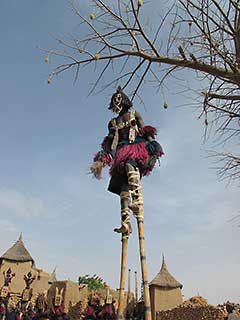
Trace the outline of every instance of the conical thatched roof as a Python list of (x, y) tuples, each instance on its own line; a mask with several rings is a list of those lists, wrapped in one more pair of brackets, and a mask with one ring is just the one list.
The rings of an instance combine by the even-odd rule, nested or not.
[(57, 281), (56, 272), (56, 266), (51, 274), (50, 279), (49, 277), (48, 283), (51, 284)]
[(2, 260), (6, 260), (20, 262), (26, 262), (31, 261), (32, 263), (32, 265), (34, 265), (34, 261), (33, 259), (26, 248), (25, 247), (22, 238), (22, 233), (19, 238), (12, 247), (9, 248), (0, 258), (0, 263)]
[(167, 269), (167, 267), (165, 262), (164, 255), (163, 257), (162, 264), (160, 272), (157, 274), (155, 278), (151, 281), (149, 285), (151, 286), (152, 285), (165, 288), (178, 288), (182, 289), (183, 285), (176, 280), (169, 272)]

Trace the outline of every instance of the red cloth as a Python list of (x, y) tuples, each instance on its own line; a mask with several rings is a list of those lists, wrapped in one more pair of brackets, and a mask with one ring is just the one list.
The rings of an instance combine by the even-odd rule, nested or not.
[(112, 316), (113, 314), (112, 306), (110, 305), (106, 305), (104, 308), (103, 316), (104, 314), (108, 314)]
[(114, 307), (110, 304), (106, 304), (105, 306), (104, 304), (103, 310), (97, 315), (101, 318), (104, 318), (104, 316), (109, 315), (111, 317), (112, 317), (114, 313), (113, 308)]
[(85, 316), (90, 316), (91, 315), (96, 316), (94, 307), (92, 306), (88, 306), (83, 312), (82, 314)]
[(54, 307), (54, 313), (56, 314), (60, 314), (64, 312), (64, 306), (62, 303), (60, 306)]

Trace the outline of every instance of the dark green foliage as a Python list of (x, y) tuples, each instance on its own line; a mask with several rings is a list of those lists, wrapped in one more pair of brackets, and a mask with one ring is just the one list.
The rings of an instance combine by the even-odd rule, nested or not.
[(99, 289), (104, 288), (105, 284), (105, 283), (102, 278), (95, 274), (92, 276), (88, 275), (80, 276), (78, 279), (78, 283), (80, 284), (84, 284), (88, 285), (89, 290), (95, 290)]

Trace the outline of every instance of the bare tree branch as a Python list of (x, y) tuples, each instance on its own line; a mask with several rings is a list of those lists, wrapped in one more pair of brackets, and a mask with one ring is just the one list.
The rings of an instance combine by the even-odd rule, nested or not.
[[(217, 137), (220, 144), (231, 146), (240, 135), (240, 7), (239, 2), (232, 0), (175, 0), (170, 8), (161, 8), (165, 11), (160, 19), (153, 20), (153, 27), (147, 26), (143, 19), (145, 6), (151, 6), (151, 2), (147, 3), (135, 0), (122, 1), (118, 0), (115, 7), (109, 0), (88, 0), (94, 7), (94, 14), (87, 16), (83, 14), (71, 0), (73, 9), (80, 21), (81, 32), (79, 38), (61, 39), (55, 38), (59, 47), (59, 50), (42, 50), (50, 56), (56, 56), (64, 61), (50, 73), (50, 79), (57, 75), (73, 68), (75, 72), (74, 82), (78, 79), (80, 68), (94, 64), (98, 73), (89, 94), (101, 87), (101, 91), (113, 85), (121, 84), (125, 89), (129, 86), (133, 87), (132, 98), (139, 97), (139, 89), (143, 83), (149, 82), (155, 85), (160, 92), (167, 87), (167, 78), (171, 76), (175, 82), (179, 81), (175, 74), (184, 70), (189, 70), (190, 74), (199, 84), (199, 95), (195, 98), (199, 108), (200, 117), (204, 117), (205, 128), (205, 139), (208, 133), (215, 138)], [(240, 177), (240, 156), (229, 151), (218, 154), (220, 175), (228, 177), (233, 180)], [(108, 83), (102, 84), (103, 79), (109, 78), (109, 66), (112, 66), (111, 79)], [(153, 6), (152, 11), (156, 10)]]

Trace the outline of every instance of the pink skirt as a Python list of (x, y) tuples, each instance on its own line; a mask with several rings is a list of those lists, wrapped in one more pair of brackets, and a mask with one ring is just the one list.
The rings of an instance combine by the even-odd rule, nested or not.
[(148, 150), (147, 152), (145, 141), (137, 143), (124, 145), (119, 148), (116, 150), (116, 154), (113, 161), (111, 166), (110, 173), (111, 173), (114, 168), (117, 167), (123, 167), (128, 160), (132, 160), (137, 162), (138, 164), (143, 165), (145, 164), (149, 157)]

